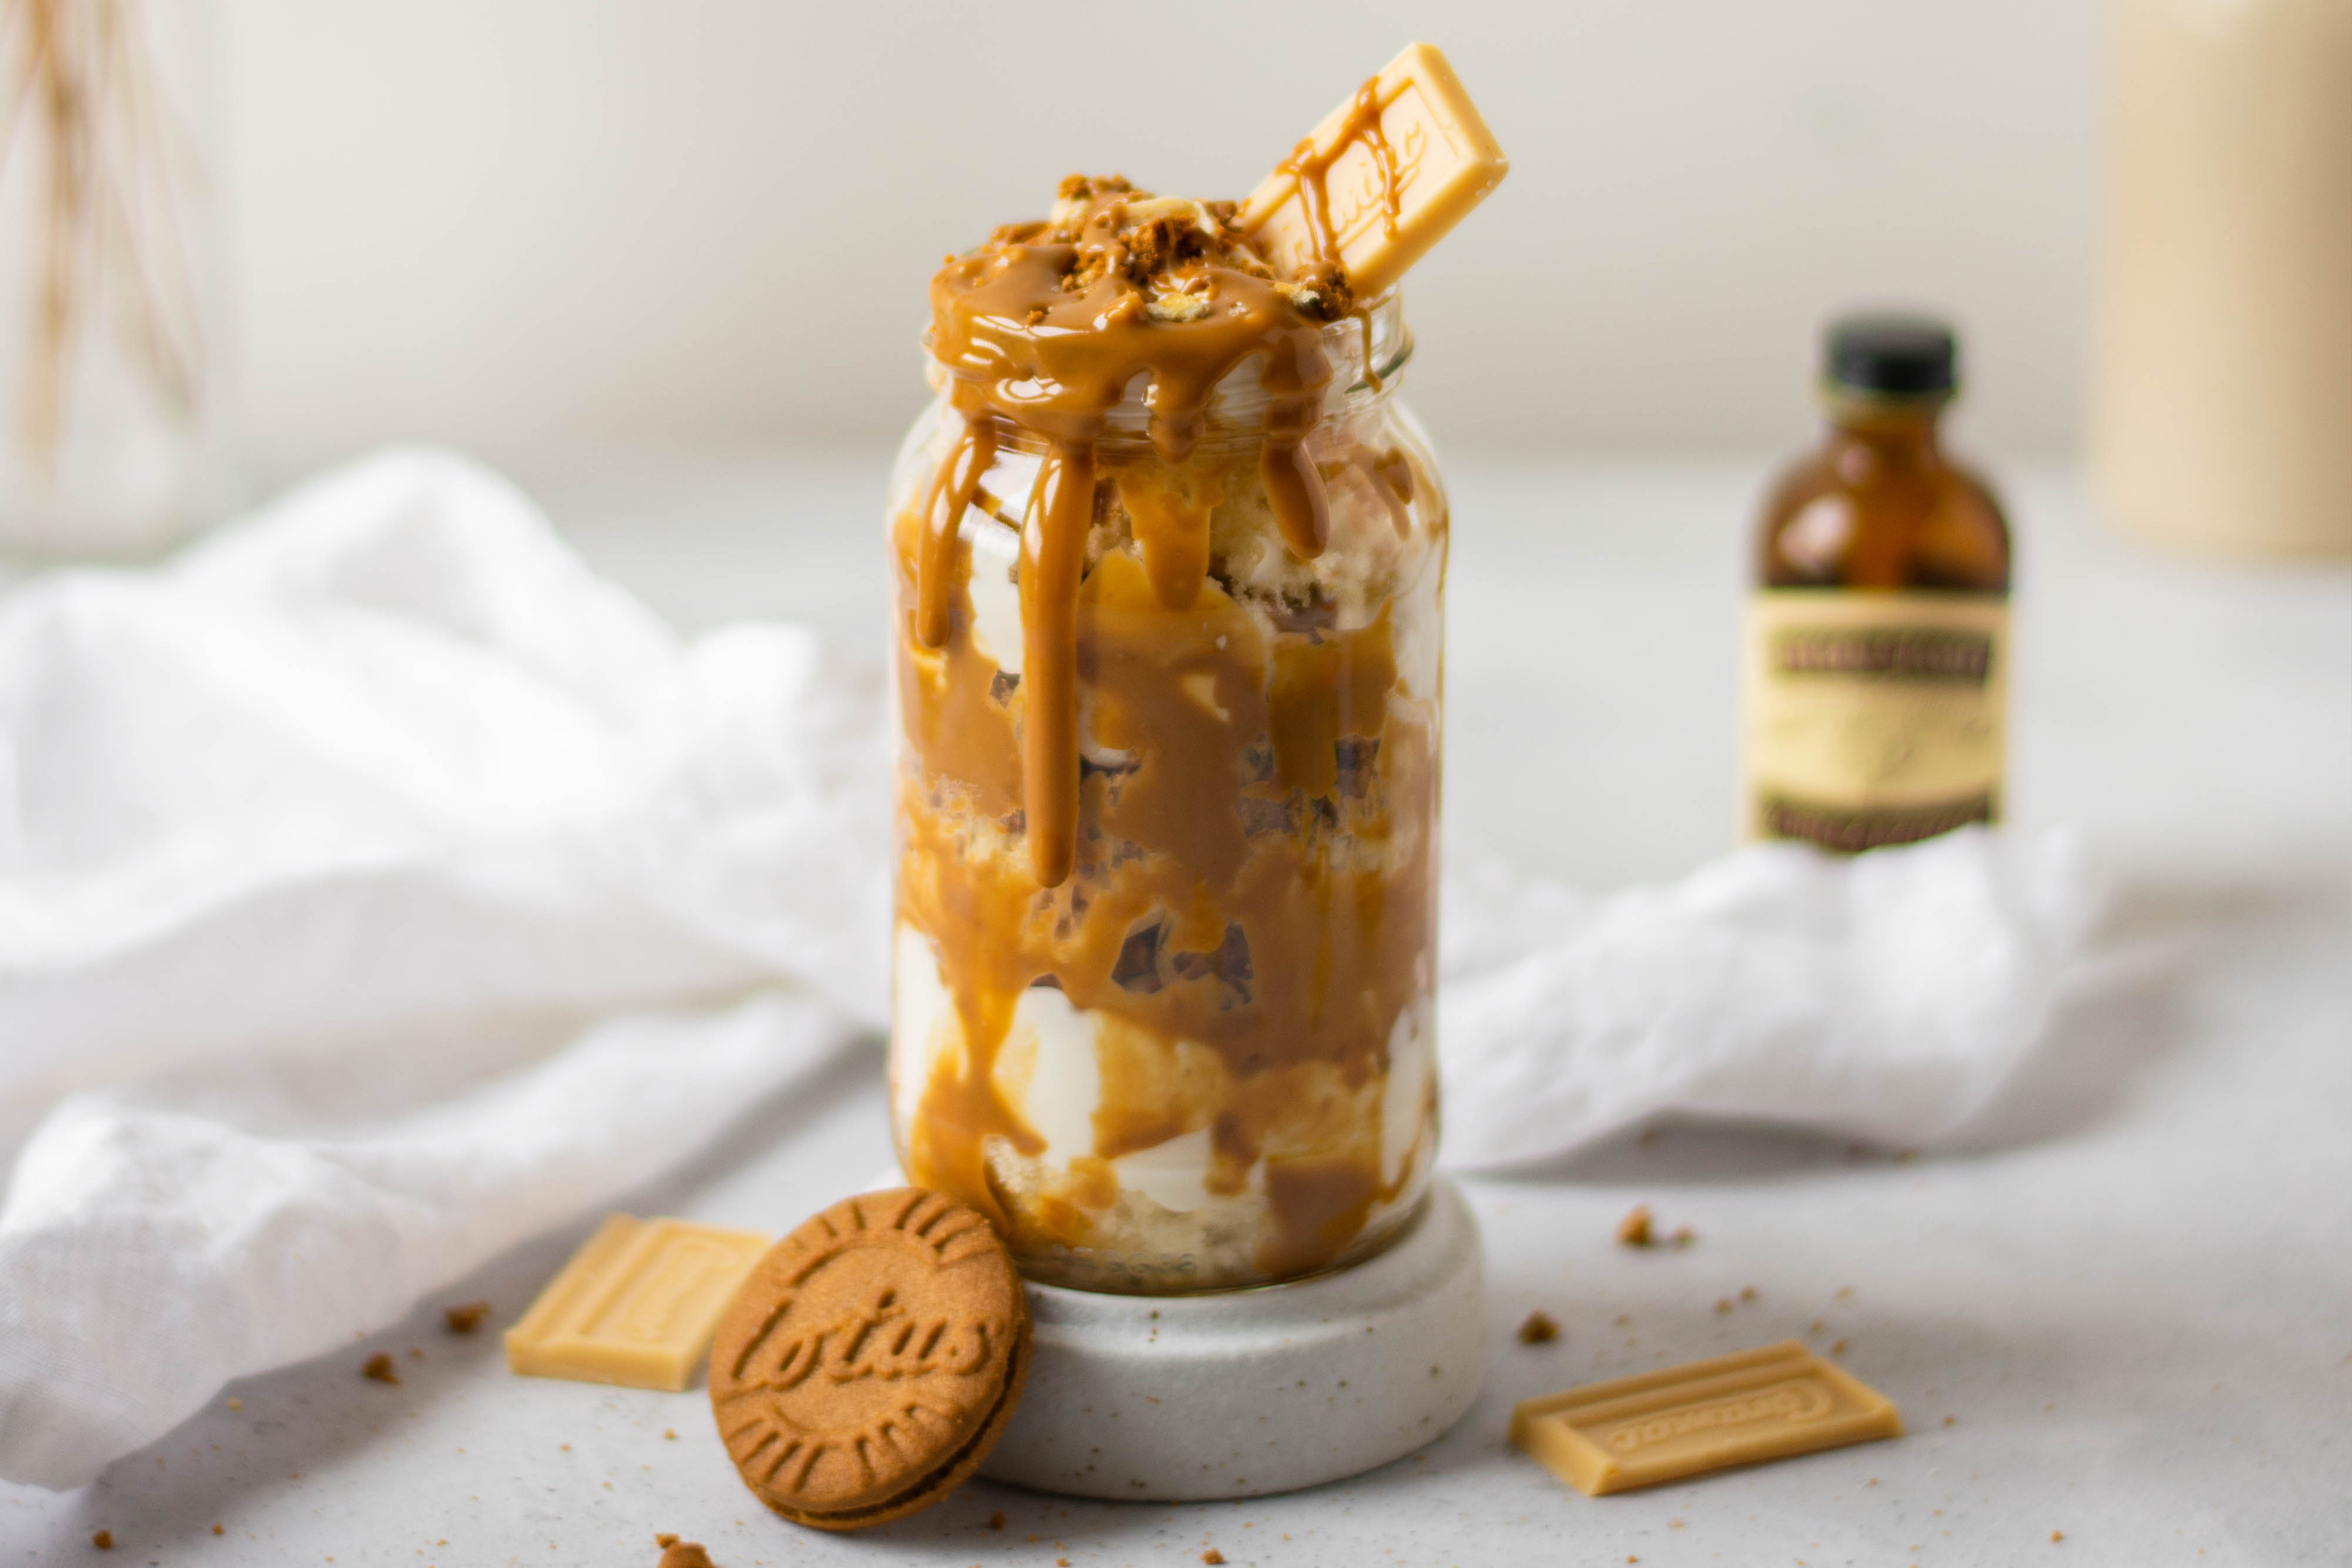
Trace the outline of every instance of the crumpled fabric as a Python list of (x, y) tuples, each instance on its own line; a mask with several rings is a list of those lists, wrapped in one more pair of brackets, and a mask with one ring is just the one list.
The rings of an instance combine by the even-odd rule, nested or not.
[[(879, 679), (790, 625), (734, 626), (687, 641), (571, 554), (536, 508), (499, 477), (446, 453), (380, 456), (309, 485), (160, 570), (54, 574), (0, 602), (0, 1146), (18, 1149), (0, 1225), (0, 1478), (69, 1488), (185, 1420), (226, 1381), (348, 1344), (516, 1243), (602, 1206), (680, 1163), (887, 1022), (887, 769)], [(1955, 1134), (2033, 1049), (2080, 937), (2088, 886), (2073, 844), (1975, 832), (1846, 862), (1784, 845), (1747, 848), (1675, 885), (1596, 900), (1490, 861), (1448, 877), (1439, 1014), (1448, 1162), (1465, 1166), (1540, 1162), (1664, 1112), (1759, 1118), (1911, 1146)]]
[(2095, 888), (2076, 834), (2062, 829), (2027, 839), (1973, 827), (1902, 848), (1838, 858), (1790, 842), (1749, 845), (1672, 884), (1591, 899), (1491, 858), (1447, 879), (1442, 890), (1439, 1030), (1446, 1162), (1461, 1166), (1511, 1166), (1556, 1159), (1623, 1129), (1668, 1115), (1761, 1121), (1841, 1134), (1895, 1148), (1931, 1148), (1964, 1137), (2042, 1040), (2095, 906)]

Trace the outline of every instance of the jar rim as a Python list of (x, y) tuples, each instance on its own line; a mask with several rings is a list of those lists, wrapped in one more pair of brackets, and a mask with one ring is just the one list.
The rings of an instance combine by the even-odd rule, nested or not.
[[(1320, 328), (1319, 340), (1333, 366), (1318, 421), (1325, 421), (1388, 395), (1413, 354), (1413, 338), (1402, 312), (1400, 289), (1392, 287), (1347, 315)], [(1265, 353), (1255, 352), (1244, 357), (1215, 386), (1202, 409), (1208, 427), (1201, 444), (1208, 447), (1254, 444), (1263, 437), (1271, 400), (1261, 383)], [(1150, 413), (1146, 399), (1150, 373), (1139, 369), (1117, 403), (1104, 416), (1101, 439), (1113, 443), (1144, 439)], [(927, 380), (936, 393), (946, 393), (953, 373), (929, 352), (929, 331), (923, 338)], [(1016, 419), (1000, 415), (998, 421), (1016, 446), (1030, 434)]]

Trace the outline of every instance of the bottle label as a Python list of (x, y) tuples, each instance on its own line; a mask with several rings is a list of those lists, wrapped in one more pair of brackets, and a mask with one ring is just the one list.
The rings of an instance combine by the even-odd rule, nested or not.
[(1759, 591), (1751, 599), (1746, 626), (1742, 803), (1748, 838), (1798, 837), (1844, 852), (1919, 840), (1969, 823), (1998, 821), (2004, 764), (2008, 641), (2008, 602), (2002, 596), (1798, 589)]

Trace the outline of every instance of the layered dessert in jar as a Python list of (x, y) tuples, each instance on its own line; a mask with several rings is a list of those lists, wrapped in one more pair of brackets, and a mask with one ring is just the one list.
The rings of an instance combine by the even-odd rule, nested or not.
[(898, 797), (892, 1122), (908, 1176), (987, 1213), (1033, 1279), (1153, 1294), (1274, 1282), (1342, 1265), (1380, 1247), (1421, 1199), (1437, 1143), (1433, 1007), (1444, 498), (1426, 446), (1395, 394), (1410, 344), (1394, 291), (1362, 300), (1335, 260), (1276, 265), (1242, 230), (1234, 204), (1155, 196), (1118, 180), (1070, 177), (1043, 219), (1004, 226), (934, 276), (928, 350), (938, 397), (908, 438), (890, 494)]

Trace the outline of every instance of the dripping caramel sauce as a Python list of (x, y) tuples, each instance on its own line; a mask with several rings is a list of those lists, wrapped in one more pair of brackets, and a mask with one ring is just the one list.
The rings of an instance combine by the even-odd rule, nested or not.
[[(1328, 147), (1318, 147), (1315, 135), (1302, 139), (1276, 167), (1276, 174), (1291, 176), (1307, 216), (1315, 260), (1345, 270), (1332, 213), (1328, 184), (1331, 171), (1349, 150), (1361, 144), (1370, 152), (1381, 183), (1381, 214), (1384, 237), (1391, 240), (1398, 238), (1403, 195), (1400, 160), (1381, 124), (1385, 108), (1380, 97), (1380, 78), (1376, 75), (1360, 84)], [(1374, 391), (1381, 390), (1381, 375), (1373, 362), (1370, 305), (1360, 303), (1353, 312), (1362, 333), (1362, 359), (1368, 382)]]
[[(1323, 257), (1311, 276), (1281, 280), (1230, 236), (1139, 230), (1125, 209), (1153, 199), (1103, 182), (1073, 223), (1014, 226), (936, 275), (930, 345), (960, 426), (918, 504), (894, 526), (903, 738), (899, 805), (901, 920), (930, 938), (964, 1046), (931, 1063), (903, 1148), (910, 1175), (989, 1211), (1026, 1260), (1086, 1243), (1119, 1188), (1110, 1160), (1206, 1129), (1211, 1194), (1237, 1196), (1260, 1171), (1268, 1225), (1252, 1263), (1262, 1279), (1308, 1273), (1349, 1254), (1377, 1206), (1393, 1203), (1425, 1172), (1434, 1131), (1425, 1089), (1412, 1147), (1384, 1178), (1379, 1109), (1392, 1032), (1433, 986), (1438, 693), (1409, 691), (1395, 666), (1390, 614), (1346, 631), (1308, 605), (1297, 628), (1266, 629), (1212, 574), (1211, 516), (1227, 497), (1260, 492), (1289, 552), (1313, 561), (1331, 539), (1327, 474), (1308, 449), (1332, 375), (1324, 325), (1358, 314), (1374, 389), (1370, 314), (1350, 307), (1322, 202)], [(1042, 984), (1093, 1020), (1102, 1084), (1091, 1152), (1068, 1160), (1070, 1180), (1052, 1194), (1002, 1193), (986, 1156), (992, 1139), (1033, 1157), (1046, 1146), (998, 1086), (999, 1058), (1024, 992)], [(1017, 528), (1022, 674), (1012, 679), (975, 641), (961, 521), (974, 503)], [(1443, 498), (1394, 447), (1347, 454), (1403, 539), (1418, 502), (1442, 551)], [(1255, 357), (1264, 426), (1242, 449), (1202, 450), (1212, 394)], [(1006, 443), (1043, 451), (1017, 514), (982, 483)], [(1302, 187), (1320, 180), (1350, 136), (1380, 134), (1370, 82), (1357, 101), (1373, 106), (1319, 163), (1298, 154)], [(1149, 450), (1108, 429), (1139, 376)], [(1134, 552), (1089, 549), (1113, 506), (1130, 530)]]
[[(1331, 370), (1319, 322), (1303, 314), (1272, 279), (1203, 262), (1181, 279), (1183, 298), (1203, 300), (1207, 310), (1191, 320), (1153, 320), (1142, 290), (1117, 263), (1127, 244), (1116, 231), (1121, 210), (1116, 202), (1089, 216), (1076, 243), (1014, 239), (953, 260), (934, 278), (931, 353), (950, 377), (950, 398), (965, 421), (965, 430), (934, 487), (938, 557), (951, 551), (960, 472), (981, 467), (1000, 419), (1042, 438), (1050, 447), (1024, 508), (1021, 531), (1024, 679), (1027, 842), (1039, 885), (1055, 887), (1069, 874), (1075, 833), (1077, 701), (1072, 605), (1093, 511), (1097, 439), (1137, 376), (1146, 376), (1149, 439), (1164, 462), (1182, 463), (1202, 437), (1209, 396), (1247, 358), (1259, 355), (1266, 407), (1261, 472), (1285, 541), (1303, 560), (1318, 556), (1328, 540), (1328, 498), (1298, 445), (1318, 416)], [(937, 647), (950, 568), (947, 561), (928, 556), (920, 635)], [(1109, 258), (1091, 281), (1072, 288), (1090, 253)]]

